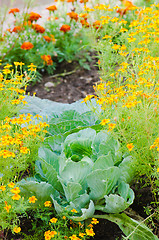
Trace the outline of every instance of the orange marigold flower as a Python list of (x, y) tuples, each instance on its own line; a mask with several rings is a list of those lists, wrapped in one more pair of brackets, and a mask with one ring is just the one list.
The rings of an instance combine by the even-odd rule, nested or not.
[(35, 203), (36, 200), (37, 202), (37, 198), (34, 196), (30, 197), (29, 198), (29, 203)]
[(37, 24), (33, 24), (32, 27), (37, 33), (44, 33), (45, 31), (45, 27), (44, 29), (41, 25)]
[(125, 15), (128, 9), (127, 8), (123, 9), (119, 8), (116, 12), (120, 14), (121, 16)]
[(55, 5), (53, 5), (46, 8), (46, 9), (50, 11), (54, 11), (53, 12), (58, 9), (57, 8)]
[(12, 32), (16, 32), (17, 33), (22, 30), (22, 27), (20, 26), (15, 26), (12, 31)]
[(86, 2), (90, 1), (88, 0), (80, 0), (80, 3), (82, 3), (86, 4)]
[(93, 23), (93, 27), (96, 29), (102, 28), (101, 21), (98, 20)]
[(41, 15), (39, 15), (39, 14), (34, 12), (30, 12), (28, 18), (28, 20), (33, 21), (37, 21), (40, 17), (41, 19)]
[(132, 150), (134, 147), (133, 143), (130, 143), (126, 145), (129, 151), (133, 151)]
[(50, 40), (52, 39), (48, 36), (43, 36), (44, 39), (48, 42), (52, 41)]
[(83, 27), (89, 27), (89, 24), (85, 19), (81, 19), (80, 22), (81, 23)]
[(24, 42), (21, 46), (22, 49), (27, 50), (31, 49), (35, 46), (31, 43), (29, 42)]
[(132, 2), (127, 0), (124, 0), (122, 1), (124, 6), (127, 8), (135, 7), (134, 6)]
[(48, 65), (53, 65), (53, 62), (50, 55), (43, 55), (40, 57), (44, 60), (44, 64), (45, 63)]
[(14, 13), (19, 12), (21, 11), (17, 8), (12, 8), (14, 9), (9, 9), (11, 10), (7, 13), (11, 14), (10, 13), (16, 14)]
[(66, 14), (70, 17), (70, 18), (76, 20), (74, 21), (78, 21), (78, 14), (73, 11)]
[(64, 33), (70, 31), (70, 29), (71, 29), (69, 25), (64, 24), (64, 25), (61, 26), (60, 31), (63, 31)]

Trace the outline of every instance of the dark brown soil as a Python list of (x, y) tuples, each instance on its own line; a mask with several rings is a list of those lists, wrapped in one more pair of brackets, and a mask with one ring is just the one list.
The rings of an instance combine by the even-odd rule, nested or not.
[[(61, 64), (57, 69), (53, 76), (44, 75), (41, 82), (36, 84), (36, 85), (28, 87), (27, 91), (30, 92), (30, 95), (33, 95), (34, 92), (36, 92), (36, 96), (43, 99), (47, 99), (58, 102), (65, 103), (72, 103), (85, 97), (89, 94), (94, 94), (94, 92), (93, 85), (97, 82), (99, 81), (98, 72), (97, 61), (94, 57), (91, 62), (86, 62), (90, 65), (90, 70), (83, 68), (76, 63), (68, 63), (66, 62)], [(48, 83), (53, 86), (48, 87)]]

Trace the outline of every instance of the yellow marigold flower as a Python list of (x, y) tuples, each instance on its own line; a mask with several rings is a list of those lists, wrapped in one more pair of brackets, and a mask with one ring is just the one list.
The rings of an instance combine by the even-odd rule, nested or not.
[(80, 238), (79, 238), (74, 234), (68, 238), (72, 239), (70, 240), (80, 240)]
[(66, 218), (66, 216), (61, 217), (63, 218), (64, 221)]
[(123, 28), (121, 28), (119, 32), (127, 32), (128, 30), (129, 29)]
[(95, 234), (93, 230), (93, 228), (89, 228), (91, 229), (86, 229), (86, 234), (89, 236), (94, 236)]
[(35, 203), (36, 200), (37, 202), (37, 198), (34, 196), (30, 197), (29, 198), (29, 203)]
[(86, 235), (85, 233), (81, 233), (80, 231), (79, 236), (79, 237), (83, 237), (82, 238)]
[(7, 203), (4, 208), (9, 214), (9, 210), (11, 209), (11, 205), (7, 205)]
[(112, 49), (117, 50), (120, 48), (120, 45), (115, 44), (112, 48)]
[(92, 219), (91, 223), (96, 225), (96, 224), (100, 222), (95, 218), (92, 218)]
[(83, 100), (81, 103), (85, 102), (85, 103), (89, 100), (95, 96), (93, 95), (87, 95)]
[(112, 36), (106, 35), (101, 39), (107, 39), (112, 38), (110, 37)]
[(51, 231), (50, 234), (50, 235), (52, 238), (58, 233), (55, 231)]
[(130, 143), (126, 145), (129, 151), (133, 151), (132, 150), (134, 147), (133, 143)]
[(6, 75), (12, 72), (8, 69), (1, 70), (3, 71), (3, 74), (7, 74)]
[(16, 225), (13, 229), (13, 230), (15, 233), (19, 233), (21, 230), (21, 228), (17, 226)]
[(46, 201), (44, 204), (45, 207), (51, 207), (52, 206), (51, 201)]
[(56, 223), (57, 222), (57, 218), (53, 218), (51, 219), (50, 220), (51, 223)]
[(15, 194), (21, 193), (20, 192), (20, 191), (19, 187), (15, 187), (15, 188), (10, 190), (10, 192), (14, 193)]
[(12, 196), (12, 199), (14, 200), (18, 200), (22, 197), (18, 194), (16, 194)]
[(105, 125), (110, 122), (110, 119), (104, 119), (101, 121), (101, 125)]
[(72, 209), (71, 212), (73, 213), (77, 213), (77, 210), (76, 209)]
[(133, 42), (137, 39), (136, 38), (130, 37), (131, 38), (127, 38), (129, 43)]
[(2, 185), (1, 187), (0, 185), (0, 190), (5, 191), (6, 190), (6, 186)]
[(21, 147), (20, 150), (21, 153), (26, 154), (31, 151), (26, 147)]
[(107, 130), (109, 131), (113, 130), (115, 128), (116, 124), (111, 123), (109, 124), (108, 125), (109, 129)]
[(15, 184), (16, 183), (10, 182), (12, 183), (8, 183), (8, 187), (13, 188), (14, 188)]

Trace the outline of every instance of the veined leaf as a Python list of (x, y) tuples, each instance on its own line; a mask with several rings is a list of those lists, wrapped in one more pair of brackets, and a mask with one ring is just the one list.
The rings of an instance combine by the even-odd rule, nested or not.
[(92, 218), (93, 214), (94, 214), (95, 210), (94, 204), (92, 200), (91, 199), (89, 205), (88, 209), (84, 208), (81, 209), (82, 213), (82, 216), (72, 216), (71, 219), (75, 221), (82, 221), (89, 218)]
[(98, 170), (98, 169), (92, 172), (87, 176), (87, 181), (86, 179), (89, 189), (90, 187), (90, 198), (94, 200), (98, 200), (104, 198), (105, 195), (108, 195), (113, 188), (116, 184), (120, 176), (120, 172), (119, 168), (115, 167), (110, 167), (110, 168), (102, 170)]
[(106, 219), (113, 222), (117, 224), (126, 236), (128, 237), (127, 240), (158, 240), (158, 237), (154, 235), (150, 229), (143, 223), (141, 223), (129, 217), (124, 213), (120, 213), (122, 214), (115, 214), (99, 215), (94, 215), (95, 218), (101, 218)]

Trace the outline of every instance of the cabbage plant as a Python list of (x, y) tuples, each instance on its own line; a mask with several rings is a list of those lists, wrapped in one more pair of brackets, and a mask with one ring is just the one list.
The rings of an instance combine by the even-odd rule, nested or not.
[[(34, 178), (23, 180), (19, 183), (22, 193), (27, 197), (34, 194), (38, 199), (34, 206), (36, 207), (48, 200), (51, 200), (58, 214), (70, 214), (70, 218), (75, 221), (82, 221), (96, 216), (96, 210), (102, 211), (104, 215), (99, 215), (96, 217), (105, 218), (118, 224), (125, 234), (127, 236), (131, 235), (129, 239), (142, 240), (157, 239), (150, 230), (144, 225), (140, 224), (123, 213), (122, 212), (132, 204), (134, 199), (134, 192), (129, 186), (134, 174), (133, 160), (129, 154), (123, 154), (120, 150), (120, 143), (104, 130), (97, 132), (93, 129), (88, 127), (78, 131), (72, 132), (63, 138), (59, 133), (50, 142), (39, 149), (39, 156), (35, 166), (36, 174)], [(73, 214), (71, 212), (72, 209), (76, 209), (77, 213)], [(134, 234), (130, 234), (135, 231), (135, 237), (133, 239)]]
[[(124, 158), (119, 151), (119, 143), (105, 132), (101, 130), (97, 135), (95, 130), (87, 128), (76, 133), (70, 134), (65, 140), (63, 144), (63, 150), (59, 156), (54, 155), (54, 153), (48, 149), (44, 148), (39, 149), (39, 160), (36, 165), (36, 171), (41, 176), (41, 171), (45, 177), (45, 181), (51, 184), (58, 192), (60, 196), (51, 195), (55, 208), (58, 212), (62, 212), (66, 206), (68, 210), (74, 208), (78, 211), (80, 216), (72, 217), (75, 220), (80, 221), (85, 219), (93, 213), (94, 213), (95, 209), (101, 210), (108, 213), (118, 213), (126, 209), (133, 202), (134, 194), (127, 183), (131, 180), (132, 173), (131, 168), (127, 171), (128, 167), (131, 163), (131, 157), (129, 156)], [(54, 175), (57, 181), (50, 182), (48, 176), (52, 175), (52, 170), (55, 170)], [(85, 209), (84, 214), (80, 215), (82, 208), (88, 206), (87, 210)], [(51, 163), (48, 159), (54, 160)], [(64, 200), (65, 204), (62, 204)]]

